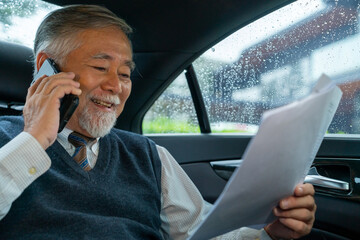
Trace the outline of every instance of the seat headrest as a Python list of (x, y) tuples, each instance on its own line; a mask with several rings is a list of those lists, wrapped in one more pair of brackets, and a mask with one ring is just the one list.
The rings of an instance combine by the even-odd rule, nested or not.
[(2, 102), (9, 103), (13, 102), (20, 103), (24, 103), (26, 98), (27, 90), (32, 80), (33, 65), (32, 62), (32, 50), (29, 48), (21, 45), (0, 41), (0, 101)]

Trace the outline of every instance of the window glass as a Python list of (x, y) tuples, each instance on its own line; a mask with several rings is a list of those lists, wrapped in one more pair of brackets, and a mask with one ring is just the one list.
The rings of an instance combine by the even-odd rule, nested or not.
[(2, 0), (0, 3), (0, 40), (5, 41), (21, 44), (32, 48), (35, 35), (37, 29), (40, 23), (46, 14), (55, 9), (60, 7), (42, 1), (36, 0)]
[(144, 134), (155, 133), (199, 133), (200, 130), (191, 96), (184, 73), (182, 73), (163, 93), (146, 114), (143, 121), (142, 129)]
[(321, 74), (325, 73), (339, 85), (343, 92), (343, 96), (337, 112), (329, 128), (328, 133), (360, 134), (359, 92), (360, 88), (360, 63), (359, 2), (354, 0), (339, 0), (335, 1), (315, 0), (297, 1), (264, 17), (241, 29), (207, 51), (193, 63), (200, 84), (210, 121), (212, 132), (235, 132), (256, 133), (260, 119), (264, 111), (287, 104), (308, 95)]

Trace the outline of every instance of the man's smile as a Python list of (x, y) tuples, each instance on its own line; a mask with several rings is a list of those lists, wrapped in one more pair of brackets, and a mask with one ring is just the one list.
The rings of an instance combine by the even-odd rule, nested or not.
[(103, 110), (108, 111), (114, 111), (119, 103), (120, 105), (120, 98), (119, 100), (118, 96), (110, 95), (106, 95), (94, 96), (94, 95), (89, 97), (90, 101), (97, 107)]
[(108, 108), (110, 108), (116, 104), (107, 102), (97, 99), (91, 99), (91, 101), (95, 103), (97, 105), (104, 106)]

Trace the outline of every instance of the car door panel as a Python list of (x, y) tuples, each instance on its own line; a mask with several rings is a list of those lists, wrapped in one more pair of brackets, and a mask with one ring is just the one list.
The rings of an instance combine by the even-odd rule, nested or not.
[[(356, 156), (360, 156), (360, 149), (355, 146), (359, 144), (359, 141), (352, 139), (345, 140), (332, 137), (326, 137), (323, 142), (313, 163), (319, 175), (344, 182), (348, 183), (349, 190), (342, 190), (319, 186), (315, 186), (316, 193), (315, 198), (317, 206), (316, 219), (312, 233), (303, 239), (353, 239), (360, 235), (360, 202), (359, 171), (360, 163)], [(198, 188), (204, 198), (211, 203), (215, 202), (217, 198), (225, 186), (227, 181), (236, 167), (241, 164), (241, 159), (246, 148), (251, 139), (251, 136), (234, 135), (201, 134), (197, 135), (156, 135), (150, 136), (156, 143), (167, 148), (183, 168)]]

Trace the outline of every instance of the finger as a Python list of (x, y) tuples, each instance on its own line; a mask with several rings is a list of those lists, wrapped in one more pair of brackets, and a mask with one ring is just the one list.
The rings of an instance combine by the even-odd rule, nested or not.
[(292, 236), (292, 238), (298, 238), (298, 237), (306, 235), (310, 233), (313, 224), (312, 222), (308, 223), (301, 221), (296, 220), (291, 218), (279, 218), (279, 220), (284, 226), (293, 231)]
[(290, 229), (285, 226), (278, 220), (276, 220), (276, 221), (264, 227), (264, 229), (266, 232), (271, 238), (272, 239), (283, 239), (281, 238), (287, 239), (291, 239), (296, 237), (292, 236), (295, 235), (293, 230)]
[(39, 84), (39, 85), (36, 90), (35, 93), (40, 93), (49, 94), (56, 85), (64, 84), (64, 82), (67, 82), (67, 84), (72, 84), (75, 86), (79, 87), (77, 82), (73, 81), (75, 74), (71, 72), (61, 72), (61, 73), (47, 77), (44, 78)]
[(307, 183), (305, 184), (298, 184), (295, 189), (294, 194), (296, 196), (300, 196), (298, 197), (308, 195), (314, 196), (315, 192), (314, 188), (312, 184)]
[(297, 197), (291, 196), (280, 201), (279, 206), (281, 209), (286, 210), (298, 208), (306, 208), (311, 210), (313, 209), (315, 205), (315, 201), (313, 196), (309, 195), (305, 195), (307, 196)]
[(60, 99), (62, 98), (67, 94), (81, 95), (82, 92), (81, 89), (70, 85), (66, 85), (64, 86), (56, 86), (51, 93), (52, 97), (54, 97), (58, 99)]
[(42, 81), (45, 77), (46, 79), (46, 75), (43, 76), (39, 78), (34, 82), (31, 85), (28, 89), (28, 91), (27, 95), (26, 100), (33, 95), (39, 86), (39, 85)]
[(78, 82), (76, 82), (71, 79), (54, 79), (50, 81), (49, 81), (46, 83), (42, 92), (42, 94), (44, 94), (46, 95), (51, 93), (55, 88), (59, 87), (68, 86), (72, 86), (76, 88), (78, 88), (80, 87), (80, 83)]
[(314, 213), (314, 212), (306, 208), (302, 208), (289, 210), (283, 210), (279, 208), (275, 208), (274, 211), (273, 210), (275, 216), (282, 218), (292, 218), (301, 221), (308, 222), (312, 221), (315, 218)]

